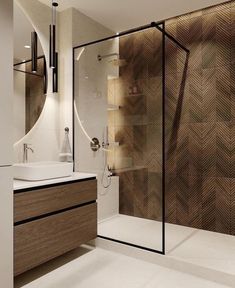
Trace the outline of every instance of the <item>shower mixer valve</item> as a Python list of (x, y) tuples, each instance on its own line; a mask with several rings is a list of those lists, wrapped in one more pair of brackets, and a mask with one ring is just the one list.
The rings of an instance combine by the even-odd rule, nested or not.
[(103, 140), (102, 144), (102, 148), (107, 149), (109, 146), (109, 142), (104, 142)]
[(90, 146), (92, 151), (95, 152), (96, 152), (100, 149), (101, 145), (100, 147), (100, 143), (98, 139), (99, 138), (92, 138), (92, 142), (90, 142)]

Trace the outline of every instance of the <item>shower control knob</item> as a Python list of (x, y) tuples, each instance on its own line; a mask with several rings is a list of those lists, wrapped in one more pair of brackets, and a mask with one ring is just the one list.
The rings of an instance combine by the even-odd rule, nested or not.
[(101, 147), (98, 139), (96, 138), (92, 138), (92, 142), (90, 142), (90, 146), (92, 151), (97, 152), (100, 148)]
[(108, 142), (104, 143), (106, 142), (102, 142), (102, 148), (106, 149), (107, 148), (109, 147), (109, 143)]

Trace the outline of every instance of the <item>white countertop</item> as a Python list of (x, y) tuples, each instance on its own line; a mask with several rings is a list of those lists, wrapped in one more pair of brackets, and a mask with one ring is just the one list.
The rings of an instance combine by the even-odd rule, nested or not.
[(74, 172), (72, 176), (60, 178), (46, 180), (38, 181), (30, 181), (16, 180), (14, 179), (13, 183), (14, 191), (17, 190), (32, 188), (38, 187), (55, 184), (59, 183), (75, 181), (79, 180), (83, 180), (96, 177), (98, 176), (95, 174), (90, 173)]

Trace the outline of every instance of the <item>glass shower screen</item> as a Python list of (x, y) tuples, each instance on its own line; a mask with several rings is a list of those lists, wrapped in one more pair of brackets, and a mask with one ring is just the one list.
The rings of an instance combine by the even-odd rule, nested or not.
[[(98, 189), (98, 235), (102, 238), (164, 254), (164, 216), (163, 190), (164, 186), (163, 171), (164, 167), (163, 162), (164, 143), (163, 139), (164, 125), (163, 113), (164, 57), (164, 35), (154, 27), (136, 30), (102, 40), (74, 47), (74, 151), (75, 171), (97, 173)], [(94, 142), (94, 138), (98, 141), (96, 147), (98, 151), (93, 151), (90, 144)]]

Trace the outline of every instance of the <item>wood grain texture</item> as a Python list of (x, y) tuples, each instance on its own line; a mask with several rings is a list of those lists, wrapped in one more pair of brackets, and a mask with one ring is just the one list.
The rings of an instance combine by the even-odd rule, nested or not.
[[(166, 20), (166, 31), (187, 47), (191, 52), (188, 60), (185, 52), (167, 38), (165, 45), (166, 68), (165, 103), (165, 133), (166, 201), (166, 220), (171, 223), (235, 235), (235, 214), (234, 210), (235, 178), (235, 62), (234, 52), (235, 48), (235, 4), (230, 5), (234, 1)], [(159, 193), (158, 179), (161, 175), (162, 161), (161, 141), (162, 109), (162, 81), (159, 69), (153, 70), (156, 65), (161, 68), (161, 62), (156, 61), (160, 54), (154, 49), (159, 49), (161, 38), (157, 38), (153, 45), (151, 34), (142, 31), (137, 36), (127, 37), (120, 42), (120, 55), (127, 60), (127, 65), (121, 69), (120, 77), (115, 80), (115, 96), (122, 109), (113, 113), (113, 117), (109, 124), (110, 128), (115, 126), (116, 140), (122, 144), (115, 152), (112, 164), (116, 168), (127, 163), (126, 159), (130, 160), (128, 168), (134, 166), (132, 171), (120, 174), (120, 213), (129, 215), (158, 220), (161, 201)], [(133, 85), (139, 86), (142, 95), (138, 98), (125, 100), (125, 96)], [(135, 166), (147, 168), (148, 182), (148, 187), (141, 183), (145, 178), (143, 168), (138, 178), (134, 172)], [(139, 188), (134, 189), (135, 185)]]
[(52, 212), (61, 210), (66, 208), (71, 207), (91, 201), (96, 200), (97, 196), (97, 180), (88, 180), (90, 181), (79, 182), (68, 184), (61, 185), (53, 187), (34, 190), (26, 192), (18, 193), (14, 195), (14, 222), (20, 221)]
[(49, 260), (75, 248), (88, 241), (94, 239), (97, 235), (97, 204), (96, 203), (74, 209), (61, 213), (24, 224), (15, 226), (14, 231), (14, 275), (20, 274)]
[[(183, 53), (179, 53), (179, 49), (176, 57), (174, 51), (170, 45), (166, 45), (166, 100), (165, 104), (166, 110), (166, 175), (171, 178), (166, 181), (166, 220), (172, 223), (233, 235), (235, 230), (234, 204), (235, 152), (235, 96), (235, 70), (233, 53), (235, 49), (235, 8), (233, 2), (218, 5), (210, 8), (181, 16), (166, 22), (166, 30), (189, 48), (190, 52), (188, 71), (182, 93), (179, 93), (179, 85), (174, 84), (179, 82), (180, 76), (184, 63)], [(175, 57), (179, 65), (175, 70)], [(187, 107), (187, 94), (189, 94), (189, 107)], [(171, 173), (177, 174), (172, 178)], [(188, 112), (190, 117), (185, 117)], [(176, 119), (177, 113), (180, 117)], [(180, 105), (180, 95), (182, 105)]]

